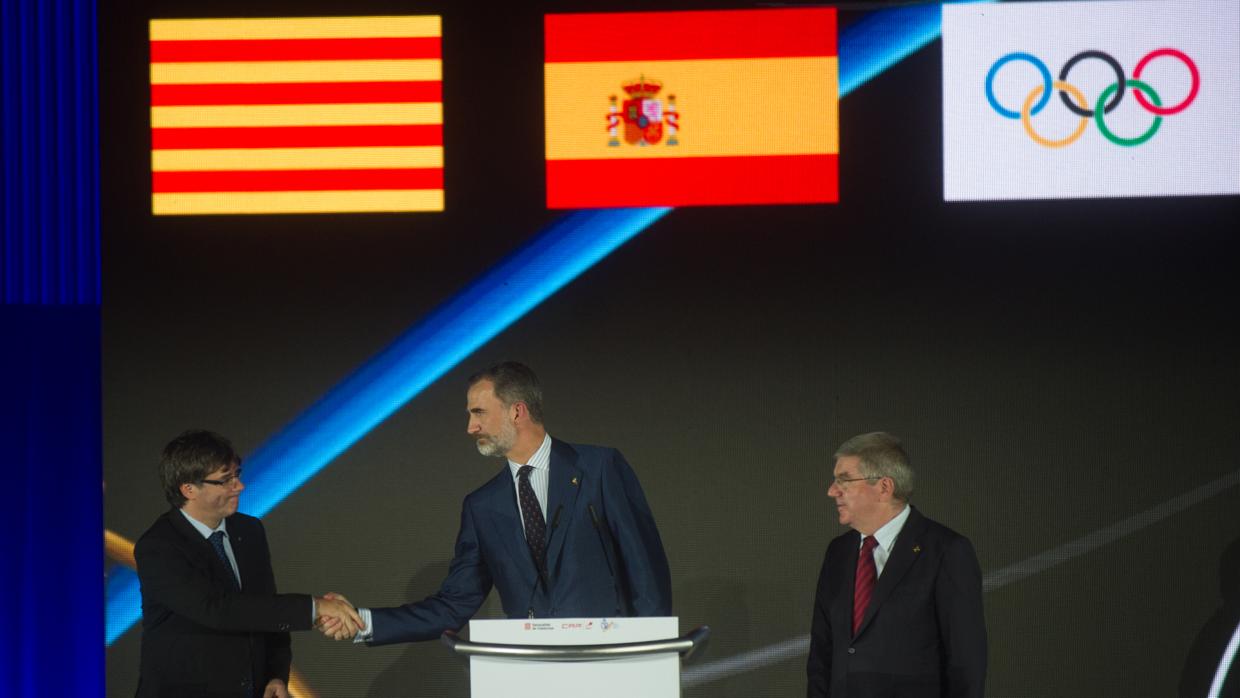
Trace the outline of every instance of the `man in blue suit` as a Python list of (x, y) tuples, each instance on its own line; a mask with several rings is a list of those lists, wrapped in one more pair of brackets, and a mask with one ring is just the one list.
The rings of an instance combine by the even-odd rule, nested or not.
[[(661, 616), (671, 615), (670, 570), (652, 512), (634, 472), (619, 451), (613, 448), (570, 444), (550, 437), (543, 424), (541, 387), (532, 369), (515, 362), (504, 362), (471, 376), (467, 396), (468, 432), (483, 455), (506, 458), (506, 464), (496, 476), (465, 498), (453, 561), (438, 592), (418, 602), (382, 609), (360, 609), (364, 626), (355, 639), (375, 645), (436, 639), (446, 630), (462, 628), (482, 605), (493, 586), (499, 591), (504, 612), (510, 618)], [(344, 631), (337, 625), (327, 625), (323, 632), (340, 638)]]

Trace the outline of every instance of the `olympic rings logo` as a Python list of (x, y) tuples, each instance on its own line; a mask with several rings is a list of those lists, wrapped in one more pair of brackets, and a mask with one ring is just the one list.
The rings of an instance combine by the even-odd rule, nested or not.
[[(1140, 145), (1151, 139), (1161, 126), (1163, 116), (1181, 112), (1195, 100), (1201, 84), (1197, 65), (1183, 52), (1173, 48), (1161, 48), (1150, 52), (1138, 62), (1130, 78), (1126, 78), (1119, 62), (1109, 54), (1096, 50), (1083, 51), (1070, 58), (1061, 69), (1057, 80), (1053, 80), (1045, 63), (1030, 53), (1015, 52), (1002, 56), (991, 67), (986, 76), (985, 90), (990, 106), (1000, 115), (1010, 119), (1019, 119), (1029, 137), (1038, 144), (1050, 148), (1065, 147), (1080, 138), (1092, 117), (1103, 137), (1115, 144), (1128, 147)], [(1190, 72), (1191, 84), (1188, 94), (1178, 105), (1163, 107), (1161, 98), (1152, 86), (1139, 79), (1151, 61), (1164, 55), (1182, 61)], [(1019, 111), (1009, 109), (1000, 104), (994, 93), (994, 80), (1000, 69), (1013, 61), (1024, 61), (1032, 64), (1041, 74), (1042, 84), (1034, 87), (1026, 97)], [(1074, 130), (1065, 138), (1054, 140), (1044, 137), (1034, 130), (1031, 117), (1039, 113), (1049, 102), (1052, 90), (1058, 90), (1063, 105), (1081, 118)], [(1120, 137), (1109, 128), (1104, 118), (1119, 105), (1126, 93), (1130, 87), (1138, 104), (1154, 116), (1152, 124), (1144, 133), (1132, 138)], [(1094, 58), (1105, 62), (1115, 73), (1116, 81), (1101, 92), (1092, 106), (1080, 89), (1068, 82), (1068, 74), (1079, 62)]]

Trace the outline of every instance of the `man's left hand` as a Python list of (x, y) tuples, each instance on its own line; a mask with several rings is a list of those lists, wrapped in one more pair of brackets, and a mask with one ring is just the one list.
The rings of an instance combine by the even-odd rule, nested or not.
[(271, 679), (267, 684), (262, 698), (291, 698), (284, 681), (280, 679)]

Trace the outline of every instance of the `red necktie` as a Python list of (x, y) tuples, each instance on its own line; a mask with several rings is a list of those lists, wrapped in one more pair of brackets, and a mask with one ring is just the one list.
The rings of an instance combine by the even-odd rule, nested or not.
[(857, 564), (854, 595), (853, 624), (853, 637), (857, 634), (870, 601), (877, 576), (877, 571), (872, 552), (878, 543), (873, 536), (864, 537)]

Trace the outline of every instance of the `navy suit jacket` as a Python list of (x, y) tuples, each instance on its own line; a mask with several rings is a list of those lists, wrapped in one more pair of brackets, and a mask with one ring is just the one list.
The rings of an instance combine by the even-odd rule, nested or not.
[(268, 680), (277, 678), (288, 681), (291, 658), (289, 630), (309, 630), (312, 626), (312, 601), (307, 594), (277, 594), (264, 527), (258, 519), (238, 513), (227, 518), (227, 531), (241, 578), (242, 592), (235, 592), (228, 578), (233, 572), (219, 559), (210, 543), (174, 508), (160, 516), (135, 544), (135, 555), (141, 588), (143, 621), (140, 676), (138, 698), (200, 698), (261, 696)]
[(895, 543), (877, 583), (856, 637), (852, 633), (853, 597), (861, 534), (853, 530), (834, 539), (829, 545), (820, 574), (814, 607), (807, 673), (809, 698), (982, 698), (987, 664), (987, 643), (983, 612), (981, 571), (973, 547), (967, 538), (929, 519), (913, 508)]
[(563, 617), (663, 616), (671, 614), (670, 571), (652, 513), (634, 472), (617, 449), (571, 444), (553, 439), (550, 458), (547, 512), (548, 540), (546, 585), (542, 583), (526, 542), (511, 472), (507, 465), (491, 480), (465, 498), (450, 572), (437, 593), (419, 602), (372, 611), (372, 645), (437, 639), (445, 629), (461, 629), (482, 605), (492, 587), (498, 589), (505, 614), (510, 618)]

